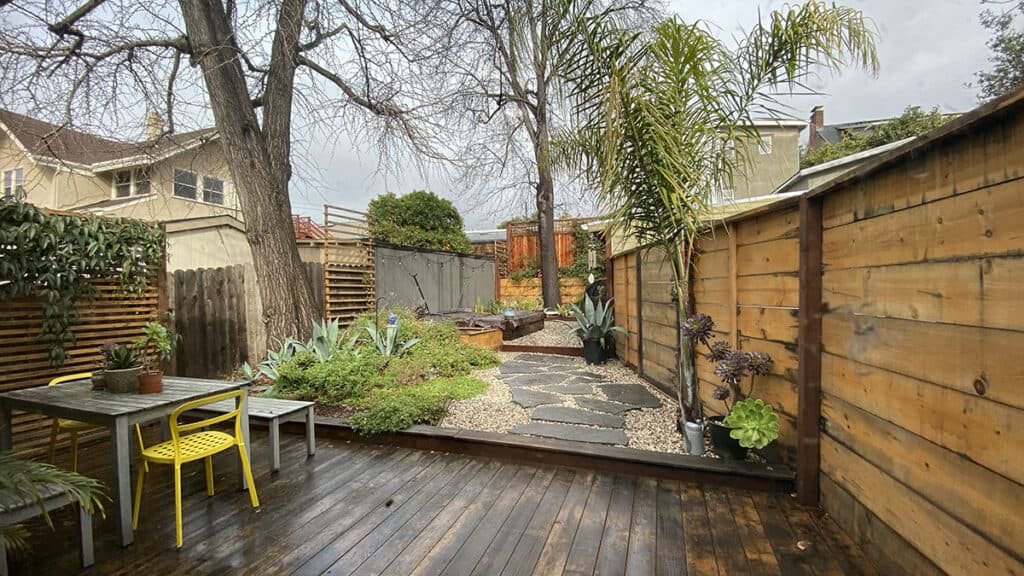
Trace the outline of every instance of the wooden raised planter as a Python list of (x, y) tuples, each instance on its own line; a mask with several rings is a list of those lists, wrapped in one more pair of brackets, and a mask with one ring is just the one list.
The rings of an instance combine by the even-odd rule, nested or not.
[(502, 321), (503, 340), (513, 340), (544, 329), (545, 315), (543, 311), (518, 311), (515, 319), (511, 320), (506, 319)]
[(503, 339), (503, 331), (497, 328), (479, 327), (465, 327), (459, 329), (460, 333), (460, 341), (472, 344), (485, 348), (493, 350), (498, 350), (501, 348)]

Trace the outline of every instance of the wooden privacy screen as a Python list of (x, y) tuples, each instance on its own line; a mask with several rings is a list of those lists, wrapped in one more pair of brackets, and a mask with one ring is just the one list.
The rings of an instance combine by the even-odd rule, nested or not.
[[(44, 385), (57, 376), (90, 371), (96, 366), (99, 346), (105, 342), (128, 343), (141, 335), (143, 324), (159, 317), (159, 289), (156, 283), (157, 273), (153, 270), (149, 288), (139, 297), (122, 294), (119, 283), (113, 280), (98, 279), (92, 283), (100, 292), (95, 301), (79, 304), (80, 319), (73, 329), (77, 336), (76, 344), (67, 347), (68, 358), (64, 365), (58, 368), (51, 367), (48, 362), (49, 345), (38, 341), (43, 315), (42, 303), (36, 298), (21, 298), (9, 301), (0, 301), (0, 366), (0, 392)], [(14, 412), (13, 439), (15, 450), (28, 450), (38, 454), (48, 443), (51, 420), (38, 415)], [(94, 436), (107, 433), (103, 431), (90, 434)], [(62, 439), (66, 444), (67, 434)]]
[(1024, 115), (1017, 104), (1016, 111), (972, 127), (967, 134), (942, 139), (935, 147), (823, 197), (823, 315), (821, 480), (822, 502), (835, 519), (880, 561), (885, 574), (899, 566), (912, 573), (930, 573), (937, 568), (951, 574), (1024, 574), (1024, 303)]
[[(540, 253), (538, 227), (537, 222), (522, 222), (518, 223), (510, 223), (507, 228), (508, 272), (524, 268), (529, 263), (539, 267)], [(598, 220), (594, 218), (580, 218), (578, 219), (560, 219), (555, 221), (555, 243), (558, 265), (560, 267), (571, 265), (574, 257), (573, 250), (575, 238), (575, 226)]]
[(375, 293), (375, 258), (373, 244), (366, 213), (333, 206), (325, 205), (324, 244), (323, 263), (325, 316), (330, 319), (337, 319), (344, 324), (350, 323), (360, 314), (373, 309)]
[(642, 321), (638, 336), (641, 359), (640, 367), (644, 376), (657, 383), (663, 388), (674, 393), (678, 386), (678, 373), (676, 353), (678, 345), (678, 330), (677, 305), (673, 300), (673, 275), (671, 263), (662, 249), (646, 249), (639, 251), (640, 266), (638, 276), (640, 317)]
[(614, 313), (614, 325), (625, 328), (627, 334), (616, 334), (616, 347), (618, 358), (628, 365), (634, 367), (638, 367), (640, 363), (639, 348), (639, 335), (640, 321), (638, 303), (638, 289), (636, 273), (637, 267), (637, 251), (632, 251), (612, 260), (612, 278), (611, 295), (615, 296)]

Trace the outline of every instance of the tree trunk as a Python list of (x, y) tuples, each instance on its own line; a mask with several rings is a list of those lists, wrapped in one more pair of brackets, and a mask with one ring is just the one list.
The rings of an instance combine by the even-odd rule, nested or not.
[[(287, 181), (289, 177), (281, 163), (281, 145), (287, 155), (288, 145), (278, 142), (274, 152), (259, 124), (247, 87), (230, 23), (220, 0), (179, 0), (194, 59), (201, 66), (225, 158), (230, 169), (245, 221), (247, 238), (251, 249), (262, 303), (268, 345), (275, 347), (288, 336), (304, 339), (311, 333), (311, 323), (317, 316), (311, 285), (299, 256), (294, 235)], [(288, 130), (280, 131), (281, 115), (290, 118), (290, 106), (281, 105), (273, 110), (274, 118), (267, 118), (267, 126), (278, 126), (273, 136), (277, 139), (288, 137)], [(277, 74), (295, 74), (293, 65), (275, 68)], [(282, 83), (279, 79), (268, 79), (268, 86), (291, 86), (290, 80)]]
[(538, 216), (538, 229), (543, 307), (555, 309), (561, 304), (558, 271), (557, 253), (555, 243), (554, 212), (554, 185), (549, 152), (550, 144), (546, 120), (543, 116), (543, 108), (539, 108), (537, 122), (537, 139), (534, 145), (538, 174), (538, 182), (536, 188), (536, 201)]

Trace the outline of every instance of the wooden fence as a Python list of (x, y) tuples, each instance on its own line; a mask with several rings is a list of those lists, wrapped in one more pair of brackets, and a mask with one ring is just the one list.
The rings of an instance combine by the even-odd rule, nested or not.
[(375, 287), (375, 255), (368, 220), (368, 214), (335, 206), (325, 205), (324, 243), (323, 252), (325, 308), (327, 317), (349, 324), (358, 314), (374, 309)]
[[(141, 336), (144, 323), (158, 318), (160, 307), (160, 288), (156, 283), (158, 275), (154, 270), (148, 289), (139, 296), (125, 295), (115, 280), (97, 279), (92, 283), (100, 291), (97, 299), (78, 305), (79, 319), (73, 328), (78, 340), (67, 347), (67, 360), (62, 367), (51, 367), (48, 361), (49, 345), (38, 340), (43, 318), (42, 303), (37, 297), (0, 301), (0, 378), (0, 392), (44, 385), (57, 376), (93, 371), (99, 358), (98, 348), (105, 342), (126, 344)], [(20, 413), (16, 411), (13, 416), (13, 431), (14, 449), (39, 454), (48, 444), (51, 419), (35, 414)], [(83, 441), (105, 435), (107, 431), (96, 431), (82, 435)], [(63, 434), (61, 446), (67, 444), (68, 436)]]
[[(537, 222), (518, 222), (509, 224), (507, 228), (507, 242), (508, 258), (507, 273), (524, 268), (531, 264), (539, 268), (540, 254), (538, 227)], [(575, 226), (597, 220), (594, 218), (577, 218), (555, 220), (555, 246), (559, 268), (571, 265), (574, 259)]]
[[(772, 402), (783, 418), (781, 443), (796, 464), (798, 496), (807, 503), (820, 503), (875, 560), (884, 574), (1024, 574), (1024, 427), (1024, 366), (1016, 357), (1024, 347), (1024, 111), (1023, 91), (951, 122), (925, 138), (890, 153), (810, 193), (727, 219), (700, 243), (693, 292), (696, 309), (713, 315), (721, 337), (743, 349), (769, 352), (775, 361), (771, 376), (759, 379), (753, 395)], [(615, 296), (638, 285), (641, 299), (652, 289), (644, 280), (652, 266), (645, 254), (631, 275), (635, 255), (618, 255), (613, 263)], [(651, 326), (673, 325), (673, 313), (639, 306), (639, 367), (647, 377), (666, 384), (649, 366)], [(702, 383), (718, 382), (702, 359), (697, 370)], [(705, 413), (721, 412), (704, 384)]]

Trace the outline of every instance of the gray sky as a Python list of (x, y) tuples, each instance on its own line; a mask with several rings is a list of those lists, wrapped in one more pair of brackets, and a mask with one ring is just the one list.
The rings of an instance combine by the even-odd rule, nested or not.
[[(946, 111), (964, 112), (976, 106), (975, 90), (964, 86), (973, 79), (974, 72), (986, 66), (988, 33), (979, 25), (978, 16), (983, 8), (977, 0), (847, 0), (844, 4), (862, 10), (877, 26), (880, 72), (875, 80), (861, 70), (851, 69), (836, 76), (826, 75), (815, 88), (823, 92), (822, 96), (792, 98), (789, 102), (795, 116), (805, 119), (814, 105), (824, 104), (826, 124), (899, 115), (908, 104), (930, 108), (937, 105)], [(468, 229), (493, 227), (500, 219), (495, 212), (507, 217), (524, 213), (522, 202), (505, 206), (471, 206), (460, 200), (458, 194), (448, 189), (442, 178), (421, 176), (411, 169), (398, 176), (378, 170), (376, 153), (372, 150), (360, 152), (341, 138), (334, 150), (310, 150), (310, 159), (319, 166), (316, 182), (295, 182), (292, 194), (296, 212), (322, 217), (322, 205), (325, 201), (353, 209), (364, 209), (369, 200), (383, 192), (403, 193), (418, 188), (429, 189), (454, 201), (463, 213)], [(668, 8), (686, 20), (705, 19), (722, 38), (730, 38), (756, 21), (758, 10), (763, 14), (787, 4), (781, 0), (754, 2), (750, 0), (671, 0)]]

